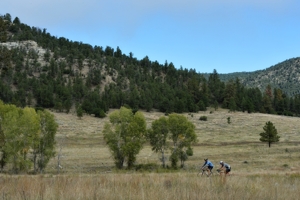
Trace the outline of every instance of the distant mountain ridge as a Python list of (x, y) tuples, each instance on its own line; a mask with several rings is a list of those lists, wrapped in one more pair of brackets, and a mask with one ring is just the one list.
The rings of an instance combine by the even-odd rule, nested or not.
[[(291, 58), (265, 69), (252, 72), (239, 72), (224, 74), (219, 74), (220, 80), (227, 83), (230, 79), (234, 79), (239, 78), (244, 86), (251, 88), (252, 87), (256, 87), (263, 91), (264, 91), (268, 84), (273, 88), (278, 88), (282, 90), (285, 94), (289, 96), (293, 96), (300, 93), (300, 57)], [(204, 74), (205, 77), (208, 78), (209, 74)]]
[(256, 71), (252, 73), (246, 77), (242, 79), (241, 79), (245, 86), (249, 87), (253, 87), (253, 86), (257, 87), (262, 90), (264, 88), (269, 84), (274, 88), (275, 87), (280, 89), (285, 92), (288, 96), (293, 96), (300, 93), (300, 58), (298, 57), (296, 58), (292, 58), (282, 62), (263, 70)]

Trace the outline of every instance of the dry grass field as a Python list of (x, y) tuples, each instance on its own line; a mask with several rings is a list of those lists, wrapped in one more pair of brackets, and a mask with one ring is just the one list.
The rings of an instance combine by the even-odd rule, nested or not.
[[(195, 124), (198, 141), (194, 146), (194, 155), (187, 160), (184, 169), (169, 172), (156, 170), (138, 171), (115, 170), (112, 158), (108, 149), (103, 140), (102, 129), (108, 118), (101, 119), (88, 116), (84, 116), (79, 120), (75, 114), (53, 113), (59, 125), (57, 136), (57, 150), (62, 156), (60, 162), (63, 167), (57, 175), (57, 156), (51, 160), (44, 175), (1, 175), (0, 180), (0, 199), (300, 199), (300, 118), (254, 113), (231, 112), (221, 109), (216, 111), (212, 109), (205, 112), (183, 114)], [(215, 168), (219, 167), (218, 161), (222, 160), (232, 165), (232, 173), (225, 180), (215, 174), (211, 177), (198, 177), (197, 173), (204, 158), (208, 158), (215, 164)], [(259, 141), (259, 133), (263, 131), (263, 127), (267, 121), (272, 121), (280, 136), (280, 142), (272, 144), (270, 149), (267, 144)], [(160, 164), (159, 155), (152, 152), (147, 143), (137, 158), (137, 164)], [(159, 118), (164, 113), (154, 112), (144, 112), (149, 128), (152, 121)], [(207, 121), (199, 121), (200, 116), (207, 116)], [(229, 116), (231, 123), (226, 123)]]
[[(187, 171), (195, 170), (199, 165), (203, 163), (203, 159), (207, 157), (218, 166), (218, 161), (223, 160), (229, 163), (233, 169), (233, 174), (258, 173), (287, 173), (300, 172), (300, 118), (263, 114), (256, 113), (228, 112), (228, 110), (219, 109), (210, 113), (210, 111), (184, 114), (189, 120), (195, 124), (198, 137), (198, 142), (194, 146), (194, 155), (187, 160), (186, 167)], [(114, 164), (109, 151), (103, 139), (102, 132), (104, 123), (107, 122), (108, 118), (101, 119), (88, 116), (79, 119), (75, 114), (53, 113), (59, 125), (57, 136), (57, 146), (61, 148), (62, 155), (61, 164), (63, 167), (62, 173), (101, 173), (113, 168)], [(272, 144), (271, 148), (268, 148), (267, 144), (259, 141), (259, 133), (263, 131), (263, 127), (267, 121), (271, 121), (276, 128), (280, 137), (280, 142)], [(143, 149), (138, 156), (137, 160), (137, 164), (146, 164), (151, 163), (160, 164), (159, 155), (152, 152), (149, 145), (145, 145)], [(157, 112), (143, 112), (149, 127), (152, 121), (165, 114)], [(57, 164), (57, 158), (54, 158), (48, 166), (47, 171), (52, 173)], [(200, 116), (207, 116), (207, 121), (199, 121)], [(231, 124), (227, 123), (227, 117), (230, 117)]]

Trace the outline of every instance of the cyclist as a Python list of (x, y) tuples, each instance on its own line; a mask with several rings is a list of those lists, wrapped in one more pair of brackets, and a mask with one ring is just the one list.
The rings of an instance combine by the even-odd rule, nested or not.
[(212, 170), (214, 166), (213, 163), (206, 158), (203, 160), (205, 161), (202, 167), (203, 170), (205, 166), (206, 167), (209, 169), (210, 174), (212, 174)]
[(225, 174), (227, 175), (231, 170), (231, 166), (228, 164), (222, 161), (220, 161), (220, 166), (221, 164), (220, 170), (223, 170), (221, 169), (225, 170)]

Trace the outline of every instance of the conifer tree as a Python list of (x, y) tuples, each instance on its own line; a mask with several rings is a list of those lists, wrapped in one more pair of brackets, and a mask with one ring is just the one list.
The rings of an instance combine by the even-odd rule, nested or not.
[(263, 128), (264, 132), (260, 133), (261, 138), (260, 139), (261, 142), (267, 142), (270, 149), (271, 146), (271, 143), (278, 142), (280, 137), (281, 136), (278, 136), (277, 130), (273, 124), (272, 122), (268, 121)]

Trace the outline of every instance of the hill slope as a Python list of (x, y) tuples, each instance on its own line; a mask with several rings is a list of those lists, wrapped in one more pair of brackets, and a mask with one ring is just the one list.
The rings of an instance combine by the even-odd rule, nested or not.
[(242, 81), (246, 86), (251, 87), (257, 87), (261, 89), (265, 88), (269, 84), (274, 88), (279, 88), (283, 91), (289, 96), (293, 96), (300, 93), (300, 58), (298, 57), (296, 58), (289, 59), (264, 70), (255, 71), (248, 76), (243, 79), (242, 80)]
[[(105, 113), (112, 108), (119, 108), (124, 105), (136, 110), (141, 109), (149, 111), (154, 109), (167, 113), (175, 112), (179, 113), (186, 112), (196, 112), (200, 110), (205, 110), (210, 106), (228, 108), (233, 111), (237, 110), (241, 111), (274, 113), (298, 116), (300, 111), (300, 98), (296, 95), (292, 97), (287, 96), (278, 91), (277, 99), (270, 95), (263, 99), (265, 84), (274, 82), (284, 89), (298, 88), (298, 79), (293, 77), (288, 80), (291, 85), (284, 85), (287, 74), (298, 75), (298, 64), (289, 64), (294, 62), (286, 62), (279, 67), (273, 67), (267, 70), (268, 74), (254, 73), (240, 73), (221, 75), (215, 73), (209, 74), (208, 80), (201, 74), (191, 69), (176, 69), (172, 62), (161, 64), (156, 61), (151, 61), (147, 56), (139, 61), (132, 54), (124, 55), (119, 47), (115, 49), (109, 47), (93, 46), (79, 42), (74, 42), (62, 37), (58, 38), (53, 36), (44, 29), (28, 26), (15, 19), (13, 23), (0, 17), (0, 33), (1, 37), (0, 52), (0, 73), (1, 77), (0, 84), (0, 99), (6, 103), (11, 103), (23, 107), (29, 105), (35, 107), (51, 108), (60, 111), (68, 112), (77, 110), (100, 117), (105, 117)], [(238, 76), (242, 81), (234, 81), (222, 82), (225, 78), (232, 78)], [(292, 94), (297, 94), (298, 89), (294, 89)], [(290, 73), (291, 65), (295, 71)], [(255, 88), (247, 88), (242, 85), (250, 86)], [(282, 77), (275, 74), (286, 74)], [(278, 70), (283, 68), (287, 71)]]
[(272, 88), (278, 88), (282, 90), (285, 94), (289, 96), (293, 96), (300, 93), (300, 57), (296, 58), (292, 58), (279, 63), (275, 65), (265, 69), (252, 72), (240, 72), (225, 74), (220, 74), (220, 79), (225, 82), (231, 79), (239, 78), (243, 84), (247, 87), (257, 87), (263, 92), (269, 83)]

